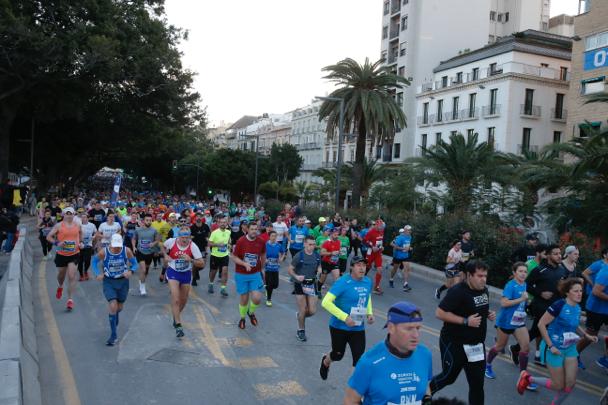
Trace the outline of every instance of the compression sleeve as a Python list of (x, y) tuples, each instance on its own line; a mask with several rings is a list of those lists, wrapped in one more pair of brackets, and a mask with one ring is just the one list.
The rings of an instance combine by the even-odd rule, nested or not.
[(329, 292), (328, 291), (322, 301), (322, 307), (327, 310), (330, 314), (334, 316), (339, 320), (344, 322), (348, 316), (348, 314), (344, 312), (334, 304), (336, 297), (333, 293)]
[(100, 262), (97, 254), (94, 254), (92, 258), (92, 269), (96, 277), (99, 276), (100, 273), (98, 265), (99, 263)]
[(131, 257), (129, 260), (129, 262), (131, 265), (130, 269), (132, 272), (136, 272), (138, 268), (138, 263), (135, 257)]
[(372, 299), (371, 295), (370, 295), (367, 306), (367, 315), (373, 315), (372, 300)]

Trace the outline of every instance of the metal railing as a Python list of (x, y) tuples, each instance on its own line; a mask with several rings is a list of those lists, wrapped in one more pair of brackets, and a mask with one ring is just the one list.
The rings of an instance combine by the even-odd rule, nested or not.
[(518, 144), (517, 147), (517, 153), (522, 154), (527, 151), (529, 152), (533, 152), (538, 153), (540, 148), (539, 147), (538, 145), (526, 145)]
[(567, 110), (565, 109), (557, 110), (553, 108), (552, 110), (551, 108), (551, 120), (561, 122), (566, 122), (567, 120)]
[(531, 105), (521, 104), (520, 107), (520, 116), (530, 118), (537, 118), (541, 117), (541, 106), (535, 105)]
[(492, 105), (484, 106), (483, 105), (482, 112), (483, 117), (493, 117), (498, 116), (500, 115), (501, 105), (497, 104)]
[(417, 119), (418, 126), (426, 126), (430, 125), (428, 115), (426, 116), (418, 116)]
[(310, 142), (308, 143), (304, 143), (296, 145), (295, 145), (298, 150), (306, 150), (317, 149), (321, 148), (321, 143), (314, 142)]
[(460, 116), (462, 120), (471, 120), (478, 119), (479, 117), (479, 109), (477, 108), (466, 108), (468, 109), (464, 109), (460, 110)]

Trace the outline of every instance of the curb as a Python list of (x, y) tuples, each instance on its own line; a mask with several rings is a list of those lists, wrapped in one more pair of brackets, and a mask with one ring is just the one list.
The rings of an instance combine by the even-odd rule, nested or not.
[(27, 238), (27, 231), (25, 227), (19, 227), (20, 236), (11, 254), (8, 270), (0, 287), (5, 291), (4, 300), (1, 304), (0, 333), (0, 387), (0, 405), (42, 405), (39, 377), (39, 370), (32, 287), (33, 258), (31, 245)]

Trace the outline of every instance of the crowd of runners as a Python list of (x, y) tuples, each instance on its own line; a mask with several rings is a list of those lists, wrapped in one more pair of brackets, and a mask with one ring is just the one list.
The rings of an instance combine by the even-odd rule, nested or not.
[[(282, 262), (286, 262), (297, 315), (296, 340), (306, 342), (306, 319), (315, 315), (319, 305), (330, 314), (329, 333), (332, 349), (323, 355), (319, 367), (320, 378), (327, 381), (332, 363), (342, 360), (348, 344), (354, 369), (346, 390), (344, 404), (403, 404), (460, 403), (460, 401), (432, 398), (440, 389), (454, 383), (463, 369), (469, 386), (468, 404), (484, 404), (484, 378), (498, 378), (491, 365), (497, 354), (507, 351), (521, 375), (512, 385), (521, 396), (528, 390), (549, 389), (555, 394), (551, 404), (562, 404), (575, 387), (578, 369), (585, 369), (579, 354), (590, 344), (597, 342), (601, 327), (608, 323), (608, 249), (603, 250), (599, 259), (582, 272), (576, 267), (579, 251), (572, 245), (562, 251), (559, 246), (540, 244), (536, 235), (528, 234), (526, 245), (513, 252), (512, 278), (503, 288), (499, 312), (491, 311), (487, 282), (488, 266), (477, 256), (472, 232), (464, 230), (446, 251), (445, 284), (435, 291), (438, 307), (434, 315), (444, 323), (439, 336), (442, 371), (433, 375), (431, 351), (419, 341), (423, 319), (421, 310), (409, 300), (396, 303), (387, 311), (387, 338), (366, 352), (365, 327), (375, 321), (371, 296), (383, 294), (383, 276), (388, 276), (388, 288), (395, 288), (397, 273), (404, 293), (413, 291), (409, 283), (413, 247), (412, 226), (404, 225), (396, 235), (385, 235), (385, 223), (380, 217), (360, 225), (337, 214), (330, 217), (308, 218), (289, 205), (273, 219), (259, 206), (216, 202), (196, 202), (176, 197), (128, 194), (112, 205), (103, 195), (42, 200), (37, 208), (39, 236), (44, 260), (54, 257), (57, 273), (56, 299), (66, 298), (67, 311), (75, 310), (74, 293), (77, 282), (89, 280), (91, 272), (102, 284), (103, 293), (108, 302), (109, 336), (105, 344), (112, 346), (118, 342), (119, 317), (127, 299), (131, 278), (136, 278), (140, 296), (147, 296), (146, 284), (151, 268), (158, 268), (159, 282), (169, 284), (174, 333), (178, 339), (186, 335), (181, 319), (191, 287), (207, 283), (207, 294), (219, 294), (224, 298), (234, 293), (228, 286), (230, 261), (234, 264), (234, 279), (238, 301), (238, 328), (257, 327), (256, 309), (261, 305), (273, 306), (273, 292), (278, 288)], [(528, 373), (528, 359), (532, 360), (549, 371), (549, 378)], [(487, 329), (492, 324), (498, 330), (494, 347), (485, 347)], [(608, 370), (608, 338), (604, 338), (605, 355), (596, 361), (598, 367)], [(392, 261), (385, 263), (384, 248), (392, 247)], [(512, 334), (516, 344), (507, 345)], [(581, 327), (583, 309), (586, 321)], [(209, 272), (202, 272), (209, 261)]]

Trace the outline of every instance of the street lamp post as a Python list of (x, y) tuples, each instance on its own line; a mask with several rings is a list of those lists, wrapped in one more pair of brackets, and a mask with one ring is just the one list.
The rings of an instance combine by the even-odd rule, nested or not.
[(341, 167), (343, 162), (342, 151), (344, 131), (345, 108), (344, 99), (339, 97), (314, 97), (317, 99), (325, 101), (335, 101), (340, 103), (339, 123), (338, 140), (338, 158), (336, 172), (336, 187), (335, 208), (335, 212), (339, 211), (340, 206)]
[(30, 139), (19, 139), (16, 141), (21, 142), (29, 143), (30, 145), (30, 181), (30, 185), (34, 184), (33, 183), (34, 169), (33, 164), (34, 166), (34, 145), (35, 125), (35, 121), (33, 117), (31, 120), (30, 136), (31, 135)]

